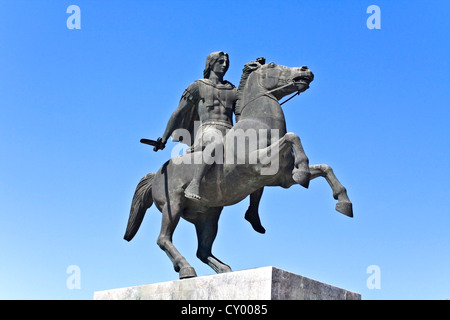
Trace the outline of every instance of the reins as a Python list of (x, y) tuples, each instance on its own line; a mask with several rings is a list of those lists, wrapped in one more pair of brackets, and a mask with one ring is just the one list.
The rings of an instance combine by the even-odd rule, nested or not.
[(299, 90), (290, 97), (281, 103), (280, 102), (280, 106), (289, 101), (293, 98), (301, 93), (301, 91)]
[[(241, 109), (241, 113), (242, 113), (246, 106), (252, 102), (260, 98), (261, 97), (266, 96), (278, 102), (278, 98), (277, 100), (273, 95), (268, 95), (275, 91), (282, 89), (288, 86), (294, 85), (298, 82), (294, 81), (292, 81), (282, 86), (271, 90), (257, 96), (246, 103)], [(301, 93), (301, 91), (299, 90), (290, 97), (284, 101), (280, 103), (280, 106), (289, 101), (293, 98)]]

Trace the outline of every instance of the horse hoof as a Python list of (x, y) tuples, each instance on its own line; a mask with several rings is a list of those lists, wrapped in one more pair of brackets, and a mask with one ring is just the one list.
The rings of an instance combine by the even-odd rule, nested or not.
[(194, 268), (192, 267), (182, 267), (179, 272), (179, 278), (181, 279), (185, 279), (195, 277), (197, 277), (197, 275)]
[(294, 181), (298, 184), (299, 184), (305, 188), (308, 188), (309, 186), (311, 175), (312, 174), (308, 171), (300, 170), (295, 170), (292, 177)]
[(352, 217), (353, 217), (353, 214), (352, 203), (347, 201), (339, 201), (336, 205), (336, 206), (335, 210), (347, 216)]
[(232, 272), (232, 269), (227, 265), (226, 265), (217, 272), (219, 273), (227, 273)]

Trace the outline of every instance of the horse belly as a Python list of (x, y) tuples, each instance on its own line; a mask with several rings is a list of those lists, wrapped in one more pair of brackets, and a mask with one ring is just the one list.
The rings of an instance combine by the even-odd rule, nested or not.
[(264, 185), (263, 177), (255, 174), (254, 168), (250, 168), (249, 166), (236, 164), (228, 165), (215, 164), (207, 174), (201, 186), (201, 194), (211, 206), (227, 206), (235, 204), (241, 201), (250, 194)]

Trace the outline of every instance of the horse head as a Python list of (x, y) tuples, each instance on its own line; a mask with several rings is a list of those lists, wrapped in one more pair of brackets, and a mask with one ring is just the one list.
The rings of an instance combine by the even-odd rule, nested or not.
[(303, 92), (309, 88), (309, 84), (313, 81), (314, 77), (313, 73), (305, 66), (299, 67), (288, 67), (276, 64), (273, 61), (267, 64), (257, 61), (253, 61), (245, 65), (238, 90), (238, 99), (236, 107), (239, 113), (245, 106), (252, 101), (263, 95), (272, 95), (277, 101), (287, 95), (297, 92)]
[(314, 77), (313, 73), (305, 66), (300, 67), (293, 67), (293, 68), (280, 65), (270, 62), (271, 63), (262, 65), (253, 75), (259, 77), (258, 81), (259, 85), (273, 94), (278, 100), (287, 95), (297, 91), (302, 92), (308, 89), (311, 81), (313, 81)]

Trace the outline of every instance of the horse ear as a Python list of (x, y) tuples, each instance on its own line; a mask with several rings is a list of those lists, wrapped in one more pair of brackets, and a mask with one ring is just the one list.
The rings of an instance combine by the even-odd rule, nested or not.
[(245, 64), (244, 70), (253, 71), (257, 69), (261, 66), (258, 62), (253, 62), (253, 61), (251, 62), (246, 65)]

